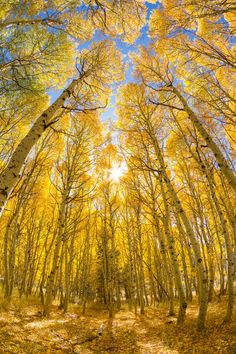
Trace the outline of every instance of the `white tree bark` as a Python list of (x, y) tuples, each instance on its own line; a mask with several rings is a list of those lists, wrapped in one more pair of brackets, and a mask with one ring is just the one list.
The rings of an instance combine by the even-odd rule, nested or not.
[(50, 24), (61, 25), (62, 23), (61, 21), (48, 17), (49, 18), (39, 19), (36, 18), (32, 19), (27, 19), (17, 18), (13, 20), (6, 21), (0, 22), (0, 29), (4, 29), (10, 26), (19, 26), (32, 25), (39, 24), (45, 26), (46, 24), (46, 26)]
[(61, 94), (53, 104), (40, 115), (31, 128), (27, 134), (22, 140), (17, 147), (12, 156), (7, 166), (0, 176), (0, 216), (3, 211), (7, 201), (15, 185), (19, 178), (21, 170), (28, 155), (32, 148), (47, 128), (54, 123), (53, 119), (55, 115), (58, 111), (63, 105), (67, 98), (69, 98), (73, 92), (75, 88), (79, 79), (73, 80), (70, 84)]
[(182, 104), (185, 111), (188, 115), (190, 120), (204, 140), (209, 148), (210, 148), (214, 155), (219, 167), (231, 186), (234, 190), (236, 193), (236, 177), (233, 171), (230, 167), (227, 161), (222, 152), (210, 135), (204, 127), (201, 122), (196, 115), (192, 110), (187, 103), (187, 102), (180, 92), (174, 87), (172, 86), (172, 90), (176, 95), (179, 99)]
[(154, 135), (154, 130), (150, 121), (146, 120), (147, 131), (152, 141), (155, 152), (160, 164), (161, 170), (161, 175), (167, 187), (167, 189), (175, 207), (176, 211), (182, 220), (187, 234), (189, 239), (192, 244), (193, 249), (196, 259), (197, 266), (199, 278), (199, 302), (200, 304), (198, 317), (197, 328), (199, 330), (203, 330), (205, 326), (205, 322), (206, 318), (208, 301), (208, 285), (206, 268), (204, 267), (202, 253), (199, 244), (189, 220), (182, 206), (182, 204), (167, 173), (162, 152), (155, 134)]

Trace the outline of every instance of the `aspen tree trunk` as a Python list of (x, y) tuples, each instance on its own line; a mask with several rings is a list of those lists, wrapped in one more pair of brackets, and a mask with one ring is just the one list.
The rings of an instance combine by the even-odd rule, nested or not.
[[(232, 245), (230, 237), (224, 216), (223, 212), (221, 209), (219, 203), (217, 209), (218, 210), (218, 214), (221, 222), (222, 230), (225, 242), (226, 247), (227, 259), (227, 270), (228, 292), (228, 302), (227, 311), (224, 322), (229, 322), (232, 320), (234, 305), (234, 271), (233, 254)], [(217, 199), (215, 202), (217, 203)]]
[[(135, 315), (137, 312), (137, 308), (135, 298), (135, 284), (134, 265), (134, 252), (131, 235), (132, 235), (129, 225), (129, 222), (130, 224), (127, 214), (125, 222), (126, 226), (126, 230), (128, 245), (128, 250), (129, 258), (128, 256), (129, 272), (130, 280), (128, 284), (129, 292), (129, 310), (132, 311), (134, 305), (135, 307)], [(127, 205), (126, 207), (126, 215), (127, 213)]]
[(51, 270), (48, 277), (46, 289), (46, 294), (44, 304), (43, 312), (44, 316), (49, 316), (50, 314), (50, 309), (53, 299), (53, 294), (54, 286), (56, 275), (58, 268), (58, 264), (60, 256), (61, 247), (63, 236), (65, 223), (66, 205), (67, 195), (68, 191), (66, 190), (62, 196), (62, 200), (59, 212), (58, 223), (58, 230), (56, 238), (52, 264)]
[[(168, 281), (168, 285), (167, 283), (169, 290), (169, 311), (168, 315), (170, 316), (174, 316), (175, 315), (174, 306), (174, 285), (173, 276), (171, 273), (167, 280)], [(168, 263), (170, 262), (166, 263), (165, 264), (169, 267)]]
[(6, 229), (4, 236), (4, 291), (4, 296), (10, 303), (14, 282), (15, 257), (16, 240), (18, 231), (18, 221), (21, 208), (22, 204), (20, 199), (18, 199), (16, 207), (9, 220), (7, 224)]
[[(69, 255), (70, 273), (71, 279), (70, 290), (73, 301), (73, 302), (75, 301), (74, 297), (79, 294), (77, 294), (78, 283), (76, 284), (75, 285), (74, 279), (77, 279), (77, 275), (78, 257), (78, 253), (76, 252), (70, 252)], [(74, 223), (73, 232), (71, 243), (72, 249), (75, 250), (74, 246), (76, 237), (77, 235), (77, 223)]]
[[(224, 255), (222, 244), (218, 228), (216, 228), (216, 234), (219, 247), (220, 254), (220, 258), (218, 261), (218, 268), (220, 279), (220, 288), (218, 296), (220, 300), (220, 297), (225, 294), (225, 274), (223, 261)], [(214, 218), (215, 223), (217, 223), (217, 221), (215, 217)], [(215, 249), (215, 253), (217, 256), (217, 253)]]
[[(208, 302), (212, 302), (214, 294), (214, 287), (215, 273), (213, 261), (214, 260), (210, 260), (209, 269), (209, 287)], [(213, 247), (211, 247), (210, 253), (210, 257), (213, 259)]]
[(196, 259), (197, 263), (197, 267), (199, 275), (199, 303), (200, 303), (198, 316), (197, 329), (201, 331), (204, 329), (206, 317), (208, 301), (208, 289), (207, 274), (206, 270), (204, 266), (200, 247), (197, 239), (191, 225), (179, 199), (177, 194), (174, 189), (170, 180), (167, 174), (162, 153), (155, 135), (151, 125), (149, 121), (146, 122), (147, 126), (149, 135), (152, 140), (156, 155), (159, 161), (161, 168), (161, 174), (163, 179), (166, 184), (169, 193), (173, 202), (175, 208), (177, 212), (180, 216), (182, 220), (186, 230), (186, 232), (192, 244)]
[(64, 262), (63, 262), (65, 255), (65, 242), (62, 241), (62, 243), (59, 261), (58, 262), (58, 268), (54, 282), (54, 298), (56, 298), (58, 293), (59, 303), (58, 309), (63, 309), (64, 297), (65, 290), (64, 292), (65, 283), (63, 281), (63, 276), (66, 272), (66, 270), (67, 269), (63, 268)]
[(190, 282), (189, 277), (187, 269), (186, 259), (183, 245), (182, 241), (180, 241), (181, 251), (181, 258), (183, 267), (184, 279), (185, 286), (186, 290), (186, 300), (192, 301), (192, 297), (191, 280)]
[[(163, 259), (163, 263), (166, 267), (167, 277), (168, 281), (169, 295), (169, 316), (174, 315), (174, 282), (173, 280), (175, 276), (173, 257), (173, 253), (171, 251), (168, 258), (167, 248), (169, 247), (169, 242), (171, 237), (169, 230), (169, 213), (168, 206), (169, 205), (165, 204), (166, 200), (162, 184), (160, 180), (161, 188), (161, 192), (163, 199), (165, 199), (164, 203), (165, 207), (165, 214), (163, 220), (164, 231), (160, 228), (158, 216), (156, 210), (156, 200), (153, 185), (151, 177), (149, 181), (152, 203), (152, 214), (156, 231), (159, 238), (161, 248), (161, 252)], [(169, 260), (170, 257), (170, 262)]]
[[(65, 250), (62, 252), (61, 271), (62, 269), (61, 276), (61, 285), (63, 290), (62, 291), (61, 304), (61, 308), (63, 308), (65, 314), (68, 310), (68, 308), (70, 300), (71, 288), (70, 284), (72, 263), (73, 262), (74, 246), (74, 241), (76, 229), (74, 228), (73, 233), (71, 237), (71, 241), (69, 244), (69, 240), (65, 239), (64, 238), (63, 243), (62, 250)], [(63, 271), (63, 255), (64, 257), (64, 274)], [(68, 214), (66, 218), (70, 220), (70, 215)], [(63, 286), (63, 278), (64, 280), (64, 289)]]
[(35, 25), (39, 24), (43, 26), (49, 26), (50, 23), (54, 23), (56, 27), (56, 25), (60, 25), (62, 23), (58, 20), (56, 20), (52, 18), (48, 17), (47, 19), (27, 19), (17, 18), (13, 20), (5, 21), (0, 23), (0, 29), (6, 28), (12, 26), (20, 26), (31, 25)]
[(29, 287), (30, 282), (30, 278), (34, 276), (34, 269), (32, 269), (33, 253), (35, 247), (34, 243), (35, 239), (35, 221), (33, 215), (30, 221), (30, 225), (26, 227), (27, 231), (26, 241), (24, 253), (23, 271), (21, 275), (21, 279), (19, 279), (19, 292), (20, 298), (24, 293), (27, 297), (29, 295), (27, 289), (27, 283)]
[(184, 109), (188, 115), (190, 120), (205, 141), (207, 145), (212, 151), (215, 157), (219, 167), (231, 186), (234, 190), (236, 193), (236, 177), (229, 165), (223, 154), (219, 148), (210, 135), (199, 120), (196, 115), (192, 110), (187, 103), (187, 102), (180, 92), (174, 87), (172, 87), (173, 92), (174, 92), (181, 102), (184, 108)]
[[(74, 281), (75, 286), (76, 294), (79, 298), (79, 300), (81, 300), (82, 286), (81, 287), (82, 283), (80, 273), (83, 274), (82, 271), (82, 246), (81, 246), (78, 251), (76, 258), (76, 272), (75, 276)], [(97, 236), (96, 237), (97, 239)]]
[[(213, 241), (209, 230), (207, 238), (207, 230), (204, 221), (203, 205), (199, 194), (196, 191), (193, 184), (191, 182), (191, 177), (188, 168), (185, 163), (186, 170), (184, 173), (190, 191), (192, 195), (192, 199), (195, 201), (197, 210), (196, 212), (195, 207), (192, 207), (192, 211), (194, 216), (195, 222), (195, 227), (197, 230), (197, 232), (200, 236), (202, 246), (202, 250), (205, 267), (208, 271), (207, 271), (209, 282), (208, 280), (209, 286), (208, 301), (209, 303), (212, 299), (214, 287), (214, 261), (212, 253), (213, 249), (212, 245)], [(200, 225), (198, 226), (197, 218), (201, 219), (200, 220)], [(207, 257), (206, 257), (204, 249), (205, 249), (204, 245), (206, 245), (206, 249)], [(202, 163), (200, 167), (202, 169)], [(211, 199), (209, 202), (211, 203)]]
[(189, 243), (189, 241), (186, 236), (186, 232), (183, 227), (178, 213), (174, 209), (175, 220), (176, 218), (177, 225), (181, 239), (180, 240), (181, 247), (182, 253), (182, 259), (184, 271), (184, 273), (186, 276), (186, 280), (187, 286), (186, 286), (189, 290), (189, 300), (192, 301), (193, 296), (192, 291), (193, 279), (192, 274), (189, 278), (187, 267), (185, 255), (184, 250), (184, 243), (186, 248), (191, 269), (191, 273), (196, 268), (193, 261), (193, 258), (191, 250)]
[(138, 308), (139, 305), (140, 307), (140, 288), (139, 284), (138, 265), (138, 257), (139, 257), (138, 253), (137, 244), (136, 235), (133, 234), (133, 250), (134, 254), (133, 258), (134, 264), (133, 262), (134, 269), (133, 267), (134, 273), (134, 278), (135, 290), (134, 294), (135, 300), (135, 314), (137, 314)]
[(160, 181), (162, 197), (164, 202), (165, 212), (164, 220), (165, 232), (171, 259), (172, 265), (174, 272), (174, 276), (176, 284), (177, 290), (178, 288), (179, 304), (179, 310), (178, 315), (177, 324), (180, 324), (184, 322), (187, 306), (186, 300), (182, 284), (178, 261), (175, 247), (175, 243), (173, 235), (170, 234), (170, 228), (169, 230), (170, 220), (170, 216), (169, 207), (167, 202), (166, 195), (162, 181)]
[(86, 287), (88, 274), (87, 270), (88, 266), (88, 254), (90, 246), (89, 238), (90, 228), (90, 214), (86, 225), (86, 234), (83, 241), (83, 251), (82, 260), (81, 279), (81, 292), (80, 290), (81, 295), (82, 309), (82, 313), (85, 314), (86, 304), (87, 300), (86, 295)]
[(199, 160), (199, 164), (208, 182), (209, 187), (212, 199), (215, 205), (217, 213), (221, 223), (222, 231), (225, 242), (227, 257), (227, 267), (228, 295), (228, 301), (227, 312), (225, 318), (225, 322), (230, 322), (232, 319), (234, 304), (234, 283), (233, 285), (234, 277), (234, 272), (233, 253), (232, 244), (224, 214), (215, 191), (214, 185), (213, 178), (210, 174), (206, 166), (200, 163)]
[[(228, 302), (227, 311), (225, 319), (225, 322), (230, 322), (232, 318), (233, 313), (234, 301), (234, 285), (233, 287), (234, 276), (233, 250), (231, 239), (228, 230), (227, 224), (219, 201), (217, 196), (215, 192), (214, 184), (214, 180), (213, 176), (209, 173), (209, 167), (207, 161), (203, 161), (197, 149), (197, 156), (192, 154), (195, 160), (198, 164), (203, 174), (206, 178), (210, 191), (211, 198), (215, 206), (215, 209), (221, 223), (222, 232), (225, 242), (226, 247), (228, 272), (227, 271), (228, 285)], [(221, 284), (224, 288), (224, 275), (220, 277), (223, 281)], [(221, 253), (222, 253), (220, 238), (218, 237)], [(212, 274), (214, 271), (212, 268), (211, 270)], [(213, 214), (214, 216), (214, 211)]]
[(58, 111), (63, 105), (66, 99), (70, 97), (74, 90), (77, 84), (78, 79), (72, 81), (70, 85), (66, 88), (54, 103), (40, 115), (33, 125), (29, 131), (19, 144), (13, 154), (5, 170), (1, 173), (0, 178), (0, 216), (4, 209), (6, 203), (15, 185), (19, 178), (21, 170), (28, 155), (30, 151), (35, 144), (47, 128), (54, 123), (53, 119), (55, 115)]
[(138, 262), (137, 264), (138, 266), (138, 274), (139, 294), (140, 314), (144, 314), (145, 303), (144, 302), (145, 288), (144, 290), (145, 285), (144, 278), (143, 259), (143, 250), (142, 239), (141, 220), (140, 221), (141, 213), (141, 208), (140, 203), (135, 210), (136, 216), (137, 238), (138, 244), (137, 242), (138, 250), (137, 258)]
[[(208, 298), (208, 302), (211, 302), (213, 297), (214, 287), (214, 278), (215, 274), (214, 269), (215, 264), (213, 254), (213, 240), (211, 235), (209, 231), (207, 232), (205, 229), (204, 221), (204, 217), (202, 212), (202, 208), (200, 208), (200, 205), (198, 205), (199, 209), (199, 214), (201, 222), (200, 229), (201, 227), (201, 235), (202, 247), (204, 251), (204, 245), (206, 245), (207, 261), (205, 261), (207, 267), (207, 263), (208, 265), (208, 279), (209, 287)], [(196, 195), (196, 200), (198, 200), (198, 198)], [(202, 240), (203, 237), (203, 242)]]
[[(173, 316), (174, 314), (174, 294), (173, 289), (174, 285), (173, 278), (173, 273), (168, 260), (167, 255), (164, 233), (165, 231), (166, 233), (166, 224), (164, 220), (163, 224), (164, 222), (164, 232), (160, 228), (159, 222), (157, 216), (155, 209), (152, 211), (155, 225), (156, 231), (157, 232), (160, 244), (160, 251), (163, 262), (162, 260), (163, 265), (164, 263), (165, 269), (165, 276), (164, 278), (168, 280), (168, 287), (169, 291), (168, 291), (169, 311), (169, 316)], [(164, 218), (166, 217), (165, 215)]]
[(199, 311), (197, 327), (199, 331), (200, 330), (204, 329), (207, 309), (208, 299), (208, 290), (207, 273), (205, 268), (203, 262), (201, 251), (193, 230), (185, 212), (182, 207), (181, 203), (177, 195), (172, 186), (168, 176), (164, 172), (164, 179), (167, 184), (169, 192), (172, 198), (175, 205), (177, 211), (180, 215), (184, 225), (186, 229), (187, 234), (192, 244), (196, 259), (197, 263), (197, 266), (199, 274), (199, 300), (200, 304)]
[(70, 272), (69, 268), (68, 253), (68, 249), (67, 242), (65, 242), (65, 247), (64, 245), (65, 251), (64, 249), (64, 254), (65, 270), (64, 268), (65, 273), (64, 277), (65, 285), (65, 292), (63, 300), (63, 304), (62, 304), (64, 312), (67, 312), (69, 303), (70, 288), (69, 283), (70, 285)]
[(9, 302), (10, 300), (10, 287), (9, 270), (8, 253), (9, 241), (9, 237), (11, 224), (11, 220), (10, 220), (7, 225), (4, 237), (4, 297), (8, 299)]
[(102, 288), (103, 292), (102, 294), (104, 303), (108, 308), (109, 304), (109, 291), (108, 287), (109, 275), (109, 253), (108, 240), (109, 240), (107, 224), (107, 204), (105, 200), (104, 211), (104, 216), (102, 220), (102, 225), (103, 223), (102, 229), (101, 242), (102, 248), (101, 252), (102, 258)]
[(102, 270), (103, 278), (103, 290), (104, 304), (108, 306), (109, 306), (109, 291), (108, 287), (109, 271), (109, 266), (108, 243), (108, 236), (105, 230), (104, 232), (104, 236), (102, 236), (102, 251), (103, 255), (102, 262), (103, 266)]
[(158, 297), (159, 295), (158, 301), (161, 301), (163, 297), (163, 294), (165, 294), (167, 299), (169, 300), (169, 295), (166, 291), (163, 284), (163, 280), (162, 273), (161, 264), (162, 264), (159, 253), (158, 254), (159, 249), (158, 248), (157, 240), (158, 239), (154, 238), (154, 257), (155, 273), (158, 274), (158, 278), (153, 274), (158, 286), (157, 287)]
[(151, 248), (150, 239), (148, 239), (147, 247), (148, 254), (148, 258), (149, 262), (147, 264), (148, 269), (149, 281), (151, 289), (151, 305), (153, 305), (155, 306), (158, 301), (155, 285), (154, 284), (154, 280), (152, 268), (152, 255)]
[(82, 265), (82, 273), (81, 278), (82, 278), (81, 282), (82, 284), (81, 299), (83, 304), (83, 308), (82, 312), (84, 315), (86, 307), (87, 300), (88, 302), (87, 295), (88, 295), (87, 292), (88, 281), (90, 262), (91, 253), (90, 240), (90, 231), (88, 228), (87, 233), (87, 234), (84, 241), (84, 247)]
[(116, 278), (116, 264), (115, 245), (115, 230), (113, 222), (115, 222), (111, 219), (113, 219), (112, 213), (110, 205), (109, 206), (109, 224), (111, 232), (111, 248), (109, 273), (110, 273), (109, 280), (109, 295), (110, 299), (109, 308), (109, 317), (111, 318), (113, 317), (114, 299), (115, 284)]
[(36, 292), (37, 292), (37, 287), (36, 285), (34, 290), (34, 284), (36, 284), (36, 280), (37, 274), (38, 273), (40, 269), (39, 265), (41, 264), (42, 250), (38, 255), (38, 251), (40, 248), (40, 239), (42, 231), (44, 216), (43, 214), (37, 234), (36, 243), (34, 247), (34, 251), (32, 255), (31, 264), (29, 271), (28, 282), (26, 290), (26, 294), (27, 296), (32, 294), (33, 290)]
[(88, 296), (89, 292), (90, 282), (89, 284), (88, 279), (90, 272), (92, 261), (93, 256), (92, 254), (93, 250), (90, 244), (87, 246), (89, 247), (89, 251), (88, 256), (86, 262), (86, 284), (84, 296), (83, 307), (83, 314), (85, 313), (86, 305), (89, 300)]
[(120, 277), (118, 273), (116, 276), (115, 288), (115, 292), (117, 301), (117, 310), (120, 310), (121, 308), (121, 296), (120, 281)]
[(222, 195), (219, 196), (219, 198), (221, 202), (224, 206), (225, 211), (229, 221), (232, 228), (233, 238), (233, 248), (235, 253), (236, 251), (236, 226), (235, 209), (234, 204), (235, 206), (235, 198), (232, 198), (232, 196), (226, 185), (225, 181), (221, 179), (222, 187), (224, 191), (224, 196)]
[[(39, 290), (40, 294), (41, 304), (44, 305), (45, 298), (44, 289), (46, 278), (46, 269), (47, 265), (51, 250), (53, 246), (56, 235), (55, 233), (49, 245), (49, 248), (47, 248), (47, 245), (51, 229), (50, 227), (45, 237), (45, 241), (43, 249), (45, 254), (45, 256), (42, 269), (40, 282), (39, 286)], [(53, 214), (53, 218), (54, 220), (54, 216)], [(53, 219), (52, 222), (53, 224)]]
[[(225, 319), (226, 322), (230, 321), (232, 317), (233, 312), (234, 300), (234, 290), (233, 285), (234, 275), (233, 248), (228, 230), (227, 224), (222, 210), (221, 205), (215, 192), (214, 181), (213, 175), (209, 172), (209, 165), (206, 158), (204, 162), (199, 153), (198, 148), (196, 155), (192, 153), (191, 149), (189, 147), (189, 152), (198, 164), (203, 174), (206, 178), (210, 191), (211, 198), (209, 201), (211, 205), (212, 212), (215, 225), (217, 225), (218, 221), (215, 215), (215, 210), (220, 220), (223, 236), (225, 240), (227, 257), (228, 259), (228, 270), (227, 274), (228, 278), (228, 296), (229, 294), (227, 313)], [(216, 233), (218, 240), (220, 250), (221, 258), (221, 262), (218, 262), (219, 271), (220, 275), (220, 292), (219, 296), (225, 293), (224, 286), (224, 274), (223, 255), (222, 246), (217, 227), (216, 228)], [(213, 265), (214, 264), (210, 263), (210, 278), (209, 301), (211, 299), (214, 288), (214, 270)], [(235, 238), (234, 225), (234, 220), (229, 216), (229, 220), (231, 220), (231, 224), (233, 228), (233, 234)], [(226, 212), (229, 215), (228, 210), (223, 198), (220, 198), (223, 202)], [(228, 200), (229, 208), (233, 210), (229, 195)], [(224, 181), (222, 181), (222, 186), (225, 186)], [(211, 254), (210, 254), (210, 258), (213, 258)], [(211, 247), (211, 252), (212, 254), (212, 245)], [(180, 128), (183, 135), (184, 137), (184, 134)], [(226, 195), (227, 195), (226, 189), (225, 191)]]
[(22, 279), (19, 291), (20, 298), (23, 294), (25, 294), (27, 278), (28, 274), (27, 275), (28, 271), (30, 258), (30, 238), (31, 236), (28, 232), (27, 234), (27, 240), (25, 250), (24, 259), (24, 263), (23, 270)]
[(9, 260), (9, 269), (8, 267), (9, 275), (9, 281), (10, 279), (9, 285), (9, 289), (8, 300), (10, 301), (12, 294), (15, 282), (15, 269), (16, 263), (15, 265), (17, 241), (18, 241), (20, 231), (19, 230), (19, 223), (18, 225), (17, 220), (16, 218), (14, 225), (11, 241), (10, 245)]

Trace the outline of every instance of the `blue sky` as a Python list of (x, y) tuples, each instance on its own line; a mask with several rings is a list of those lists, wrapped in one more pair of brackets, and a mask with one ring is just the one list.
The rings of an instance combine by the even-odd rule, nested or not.
[[(139, 45), (148, 45), (150, 40), (148, 36), (148, 23), (142, 29), (139, 37), (134, 44), (129, 44), (125, 43), (119, 39), (115, 39), (115, 44), (116, 42), (117, 47), (123, 55), (123, 61), (128, 64), (128, 68), (126, 72), (125, 79), (122, 83), (132, 81), (133, 77), (132, 76), (133, 71), (131, 63), (129, 63), (129, 53), (138, 50)], [(110, 118), (113, 122), (116, 118), (115, 113), (116, 99), (117, 85), (113, 89), (113, 94), (112, 94), (109, 106), (104, 112), (101, 112), (101, 120), (104, 121), (110, 120)], [(90, 46), (93, 41), (99, 41), (108, 37), (97, 30), (92, 40), (82, 44), (82, 45), (78, 46), (78, 49), (86, 48)], [(55, 101), (55, 100), (60, 94), (64, 90), (57, 90), (51, 89), (47, 91), (51, 98), (51, 102)], [(159, 6), (158, 2), (155, 4), (146, 3), (147, 9), (147, 23), (151, 13), (151, 12)]]

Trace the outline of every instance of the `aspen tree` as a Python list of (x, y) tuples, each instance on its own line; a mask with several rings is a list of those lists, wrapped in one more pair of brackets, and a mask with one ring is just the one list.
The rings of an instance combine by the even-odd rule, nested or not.
[[(62, 305), (66, 313), (68, 307), (70, 292), (69, 286), (71, 273), (68, 257), (69, 240), (71, 239), (70, 247), (74, 247), (74, 235), (70, 238), (70, 229), (73, 224), (79, 226), (81, 216), (83, 207), (82, 203), (85, 195), (91, 193), (90, 177), (87, 173), (91, 166), (91, 162), (89, 157), (89, 153), (93, 146), (92, 141), (92, 133), (89, 129), (89, 124), (94, 124), (98, 129), (97, 117), (96, 113), (92, 113), (90, 118), (88, 112), (88, 116), (84, 121), (84, 113), (79, 117), (71, 117), (72, 122), (69, 131), (70, 133), (66, 139), (64, 156), (60, 159), (63, 161), (58, 163), (57, 170), (58, 179), (55, 183), (56, 189), (60, 195), (60, 200), (58, 214), (57, 228), (52, 259), (52, 265), (48, 276), (46, 288), (46, 295), (44, 303), (44, 315), (49, 317), (50, 309), (53, 299), (53, 291), (55, 287), (56, 278), (58, 274), (59, 267), (62, 275), (63, 260), (64, 261), (65, 273), (64, 281), (65, 285), (65, 297), (62, 297)], [(77, 207), (76, 201), (80, 202)], [(69, 250), (73, 253), (73, 248)], [(72, 211), (72, 205), (75, 211)], [(72, 230), (76, 233), (76, 229)]]
[[(91, 85), (95, 83), (97, 79), (99, 81), (101, 91), (103, 86), (105, 90), (110, 80), (107, 70), (109, 67), (112, 72), (114, 68), (113, 64), (110, 60), (109, 49), (111, 50), (110, 54), (114, 57), (116, 52), (118, 59), (119, 57), (117, 52), (112, 44), (107, 42), (97, 44), (91, 51), (85, 51), (84, 55), (81, 59), (81, 72), (78, 79), (73, 79), (69, 85), (49, 108), (44, 111), (37, 119), (30, 130), (17, 147), (12, 156), (6, 168), (2, 173), (0, 177), (0, 187), (1, 191), (0, 202), (1, 213), (3, 211), (5, 204), (13, 188), (19, 177), (24, 162), (32, 148), (47, 128), (54, 124), (59, 118), (61, 113), (65, 110), (64, 106), (69, 98), (81, 90), (85, 90), (85, 95), (89, 89), (89, 83), (91, 78)], [(116, 75), (117, 81), (121, 76), (119, 71), (121, 68), (118, 64)], [(86, 108), (82, 105), (82, 110)], [(106, 70), (106, 74), (104, 73), (104, 69)], [(78, 104), (78, 101), (73, 104)]]
[[(37, 118), (29, 131), (17, 147), (10, 160), (7, 167), (0, 176), (0, 188), (1, 192), (0, 205), (0, 212), (2, 212), (13, 187), (17, 181), (24, 162), (31, 149), (48, 127), (52, 125), (60, 114), (66, 101), (81, 90), (80, 83), (85, 87), (89, 75), (94, 81), (96, 69), (99, 77), (98, 83), (98, 87), (102, 88), (118, 78), (114, 71), (114, 65), (109, 61), (100, 63), (101, 58), (104, 57), (103, 47), (108, 57), (116, 60), (118, 70), (121, 66), (117, 61), (119, 57), (119, 53), (113, 49), (108, 55), (108, 45), (105, 50), (104, 45), (97, 44), (97, 53), (95, 53), (93, 58), (97, 57), (97, 62), (93, 64), (90, 51), (90, 62), (86, 64), (86, 60), (83, 61), (79, 77), (73, 80), (63, 91), (53, 104), (49, 107)], [(89, 2), (87, 7), (85, 6), (84, 11), (90, 10), (87, 22), (84, 20), (83, 15), (78, 13), (78, 18), (75, 22), (77, 26), (81, 26), (81, 36), (83, 41), (86, 37), (86, 25), (90, 23), (92, 29), (100, 28), (111, 35), (119, 35), (128, 41), (132, 42), (137, 38), (139, 31), (145, 20), (146, 9), (143, 0), (137, 0), (116, 2), (106, 1), (102, 3), (93, 2)], [(19, 27), (29, 25), (28, 21), (32, 20), (31, 26), (42, 25), (50, 25), (53, 21), (60, 22), (60, 16), (64, 16), (64, 10), (66, 14), (61, 30), (67, 30), (66, 25), (74, 27), (73, 22), (77, 15), (75, 11), (79, 3), (75, 2), (61, 1), (58, 3), (41, 2), (39, 7), (31, 5), (31, 7), (25, 9), (22, 3), (22, 7), (6, 6), (3, 11), (2, 29), (15, 26), (19, 23)], [(101, 76), (102, 70), (107, 72), (111, 71), (104, 82), (104, 75)], [(51, 13), (50, 18), (39, 18), (43, 14)], [(62, 6), (63, 11), (57, 11), (58, 5)], [(80, 37), (80, 33), (75, 33), (75, 36)], [(24, 11), (28, 17), (33, 16), (30, 18), (25, 18)], [(130, 9), (129, 16), (127, 10), (127, 6)], [(54, 6), (50, 10), (50, 5)], [(23, 31), (27, 36), (27, 31)], [(86, 109), (86, 105), (81, 108)], [(135, 25), (131, 26), (132, 21)], [(99, 49), (102, 53), (98, 54)], [(96, 106), (97, 101), (93, 102)], [(59, 15), (59, 18), (53, 18)], [(75, 70), (70, 71), (73, 74)], [(71, 16), (72, 12), (75, 17)]]
[[(215, 184), (214, 175), (210, 171), (210, 161), (205, 157), (200, 144), (198, 136), (194, 136), (195, 141), (196, 145), (196, 152), (194, 152), (187, 140), (183, 130), (180, 124), (177, 125), (182, 135), (182, 137), (191, 155), (198, 165), (199, 169), (203, 175), (206, 179), (209, 187), (209, 192), (212, 200), (211, 204), (215, 213), (216, 213), (219, 219), (223, 237), (225, 241), (227, 257), (227, 263), (228, 297), (228, 302), (227, 313), (225, 317), (225, 321), (228, 322), (231, 320), (233, 311), (234, 301), (234, 288), (233, 290), (234, 266), (232, 256), (232, 243), (227, 224), (227, 221), (224, 215), (225, 214), (215, 190)], [(198, 215), (203, 218), (202, 212), (202, 208), (200, 205), (198, 209), (199, 210)], [(198, 202), (199, 196), (195, 193), (194, 197), (194, 201)], [(213, 271), (213, 267), (209, 261), (209, 267), (211, 271)], [(190, 179), (189, 182), (190, 189), (195, 188), (191, 184)], [(213, 280), (212, 278), (210, 284), (212, 289), (213, 284)], [(203, 226), (203, 235), (205, 231)], [(210, 260), (212, 256), (210, 253)], [(211, 240), (208, 242), (212, 243)], [(211, 248), (211, 252), (213, 251)], [(213, 292), (213, 290), (210, 291)]]
[[(169, 177), (167, 172), (165, 163), (161, 149), (155, 134), (155, 130), (152, 124), (153, 118), (155, 111), (146, 103), (145, 90), (144, 86), (141, 86), (137, 84), (128, 84), (121, 93), (123, 100), (119, 102), (120, 108), (120, 115), (122, 113), (131, 121), (134, 128), (137, 129), (138, 133), (144, 128), (150, 139), (153, 148), (160, 166), (160, 174), (167, 188), (175, 209), (180, 216), (184, 225), (186, 232), (191, 243), (195, 254), (199, 276), (199, 301), (200, 305), (198, 319), (198, 325), (197, 323), (198, 330), (202, 330), (204, 328), (206, 316), (208, 300), (208, 289), (207, 274), (203, 262), (202, 253), (197, 239), (186, 213)], [(129, 100), (124, 99), (126, 93), (126, 96), (129, 91)], [(133, 115), (133, 123), (132, 120), (131, 111)]]

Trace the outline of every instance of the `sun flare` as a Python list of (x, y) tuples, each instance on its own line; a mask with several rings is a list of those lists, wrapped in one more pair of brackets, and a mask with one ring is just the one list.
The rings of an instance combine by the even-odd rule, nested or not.
[(124, 174), (126, 172), (127, 168), (125, 163), (123, 161), (120, 165), (116, 163), (114, 163), (112, 167), (109, 171), (109, 176), (110, 180), (111, 180), (117, 183)]

